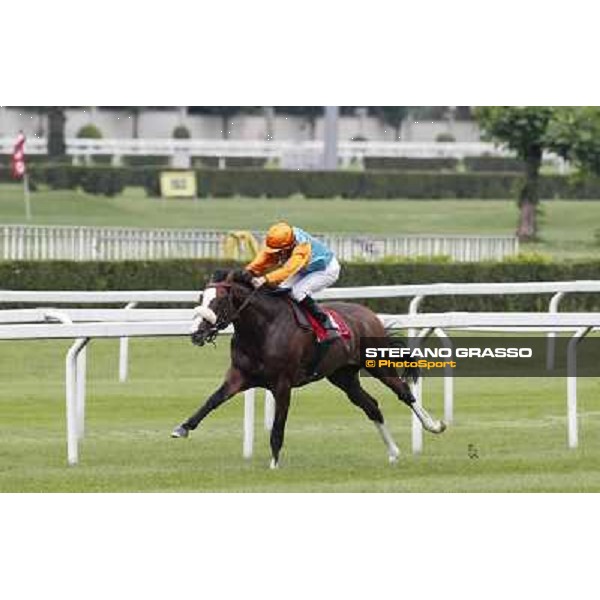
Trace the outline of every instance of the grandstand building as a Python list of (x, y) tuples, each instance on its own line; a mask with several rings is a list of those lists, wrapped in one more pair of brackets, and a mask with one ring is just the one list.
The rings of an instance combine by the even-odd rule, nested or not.
[[(81, 134), (82, 127), (92, 124), (98, 129), (103, 138), (129, 139), (133, 138), (160, 139), (176, 137), (176, 131), (183, 136), (201, 140), (266, 140), (299, 142), (324, 139), (324, 119), (321, 107), (68, 107), (66, 111), (65, 133), (67, 138), (74, 138)], [(403, 141), (426, 142), (442, 141), (475, 142), (480, 141), (480, 133), (476, 123), (471, 117), (469, 107), (383, 107), (387, 109), (406, 108), (406, 115), (398, 124), (398, 116), (391, 111), (381, 111), (381, 107), (342, 107), (338, 125), (338, 140), (343, 141)], [(30, 138), (38, 137), (43, 138), (47, 136), (47, 119), (43, 107), (0, 107), (0, 139), (21, 130)]]

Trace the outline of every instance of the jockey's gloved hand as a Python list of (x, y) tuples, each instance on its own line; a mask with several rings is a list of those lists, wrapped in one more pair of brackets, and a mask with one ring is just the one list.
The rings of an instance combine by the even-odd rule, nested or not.
[(260, 287), (266, 283), (266, 278), (261, 276), (262, 277), (253, 277), (251, 281), (252, 285), (256, 288)]

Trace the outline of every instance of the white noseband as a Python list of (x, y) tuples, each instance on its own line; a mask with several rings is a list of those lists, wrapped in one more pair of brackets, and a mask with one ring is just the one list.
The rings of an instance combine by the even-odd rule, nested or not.
[(196, 306), (193, 310), (195, 315), (197, 315), (201, 320), (203, 319), (214, 325), (217, 321), (217, 317), (213, 310), (205, 306)]
[(196, 306), (193, 310), (195, 316), (190, 332), (195, 333), (203, 320), (207, 320), (210, 324), (215, 325), (217, 321), (217, 317), (213, 310), (208, 307), (208, 305), (216, 296), (216, 290), (213, 288), (207, 288), (202, 295), (202, 305)]

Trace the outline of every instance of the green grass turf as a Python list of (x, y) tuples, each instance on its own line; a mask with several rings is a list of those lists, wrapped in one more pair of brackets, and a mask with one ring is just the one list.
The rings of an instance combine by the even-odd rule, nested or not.
[[(195, 228), (218, 229), (264, 229), (274, 220), (285, 219), (314, 232), (359, 232), (397, 234), (514, 234), (518, 211), (514, 201), (444, 200), (429, 201), (415, 200), (370, 201), (330, 199), (310, 200), (294, 198), (286, 199), (263, 199), (163, 200), (146, 198), (142, 189), (129, 188), (122, 196), (108, 198), (70, 191), (42, 191), (32, 194), (33, 224)], [(542, 243), (523, 246), (523, 250), (544, 252), (558, 259), (600, 256), (600, 246), (595, 245), (594, 234), (600, 227), (600, 201), (547, 201), (542, 204), (541, 229)], [(21, 223), (25, 222), (22, 189), (19, 185), (6, 184), (0, 186), (0, 223)]]
[[(378, 397), (389, 426), (403, 453), (399, 464), (388, 465), (385, 449), (373, 425), (334, 387), (320, 382), (294, 392), (281, 468), (274, 473), (267, 468), (269, 456), (267, 436), (262, 427), (262, 402), (258, 403), (255, 456), (249, 462), (241, 458), (243, 397), (237, 396), (214, 413), (186, 440), (169, 439), (171, 428), (190, 415), (218, 384), (227, 364), (228, 339), (219, 340), (218, 348), (194, 348), (186, 339), (132, 340), (129, 382), (117, 383), (117, 341), (92, 341), (88, 353), (87, 435), (81, 446), (81, 463), (76, 467), (66, 467), (64, 379), (64, 354), (69, 345), (67, 341), (0, 342), (0, 492), (235, 491), (289, 492), (293, 491), (450, 492), (600, 491), (600, 414), (596, 401), (600, 391), (599, 379), (579, 379), (580, 449), (566, 450), (565, 387), (564, 379), (456, 380), (455, 423), (441, 436), (426, 434), (423, 456), (410, 455), (410, 411), (376, 381), (368, 379), (364, 385)], [(425, 381), (425, 404), (438, 418), (442, 412), (441, 380)], [(469, 443), (477, 447), (479, 458), (471, 459), (468, 455)]]

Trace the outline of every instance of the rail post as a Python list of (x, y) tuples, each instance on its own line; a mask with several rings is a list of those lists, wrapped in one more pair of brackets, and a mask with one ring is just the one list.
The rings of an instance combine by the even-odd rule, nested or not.
[[(444, 419), (447, 424), (450, 424), (453, 420), (453, 409), (454, 387), (454, 375), (451, 367), (447, 366), (444, 369)], [(440, 339), (445, 348), (453, 349), (453, 345), (452, 341), (442, 328), (437, 327), (434, 330), (435, 335)]]
[(254, 388), (244, 391), (244, 423), (243, 446), (243, 457), (247, 459), (251, 458), (253, 454), (254, 432), (255, 395), (256, 390)]
[[(422, 425), (417, 417), (413, 412), (412, 416), (411, 427), (412, 447), (413, 453), (419, 453), (422, 451), (423, 437)], [(418, 382), (411, 385), (415, 401), (418, 405), (422, 405), (422, 381), (420, 377)], [(408, 315), (417, 314), (419, 306), (425, 296), (419, 295), (412, 298), (409, 304)], [(407, 331), (409, 342), (415, 338), (417, 334), (416, 329), (410, 327)]]
[(576, 358), (577, 346), (582, 339), (592, 330), (592, 327), (581, 327), (572, 337), (568, 344), (567, 353), (567, 417), (568, 423), (567, 430), (568, 448), (576, 448), (578, 445), (577, 399), (577, 383), (576, 366), (577, 362)]
[[(551, 371), (554, 369), (555, 359), (555, 344), (556, 332), (552, 331), (547, 334), (547, 345), (546, 368), (547, 371)], [(559, 305), (566, 292), (557, 292), (552, 297), (549, 303), (548, 312), (551, 313), (557, 313)]]
[(271, 431), (274, 419), (275, 407), (275, 402), (273, 394), (269, 390), (265, 390), (264, 418), (264, 427), (266, 431)]
[(67, 436), (67, 456), (68, 464), (72, 466), (77, 464), (79, 459), (79, 454), (78, 443), (81, 436), (80, 427), (80, 422), (84, 416), (84, 408), (80, 403), (78, 396), (78, 380), (83, 378), (85, 383), (85, 375), (78, 372), (77, 366), (79, 353), (84, 349), (90, 338), (78, 338), (71, 346), (66, 355), (66, 414)]
[[(128, 377), (128, 367), (129, 345), (129, 338), (125, 337), (121, 337), (119, 340), (119, 382), (125, 382)], [(123, 308), (128, 309), (132, 309), (137, 306), (137, 302), (130, 302)]]
[[(413, 454), (421, 454), (423, 447), (423, 428), (414, 411), (413, 410), (412, 429), (412, 448)], [(422, 405), (422, 379), (420, 376), (418, 382), (413, 387), (413, 394), (415, 398), (415, 402), (420, 408)], [(425, 327), (417, 334), (417, 343), (420, 348), (421, 341), (426, 339), (432, 333), (433, 329), (430, 327)]]

